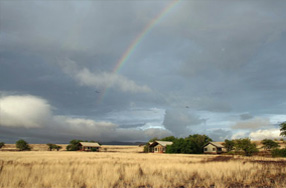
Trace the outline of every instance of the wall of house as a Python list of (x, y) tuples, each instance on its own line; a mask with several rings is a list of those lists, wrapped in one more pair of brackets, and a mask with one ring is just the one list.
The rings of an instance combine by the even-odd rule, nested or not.
[(161, 146), (162, 145), (158, 145), (154, 147), (154, 153), (164, 153), (165, 151), (165, 147)]
[(217, 148), (211, 144), (208, 144), (208, 145), (204, 147), (204, 153), (217, 153)]

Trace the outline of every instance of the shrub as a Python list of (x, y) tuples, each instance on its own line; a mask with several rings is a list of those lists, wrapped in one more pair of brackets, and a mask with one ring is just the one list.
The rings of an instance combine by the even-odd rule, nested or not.
[(0, 142), (0, 149), (6, 144), (4, 142)]
[(280, 147), (280, 145), (276, 142), (270, 139), (263, 139), (261, 143), (263, 144), (263, 148), (266, 150), (269, 150)]
[(235, 146), (236, 150), (240, 150), (244, 151), (245, 156), (251, 156), (255, 153), (258, 153), (258, 150), (255, 143), (251, 143), (251, 142), (249, 138), (245, 138), (243, 139), (239, 139), (235, 140)]
[(76, 151), (80, 150), (80, 146), (79, 143), (84, 141), (80, 140), (71, 140), (70, 143), (66, 148), (67, 151)]
[(234, 148), (235, 142), (232, 140), (230, 140), (226, 139), (223, 144), (227, 150), (227, 152), (229, 152), (233, 150)]
[(16, 143), (16, 147), (21, 151), (26, 151), (24, 150), (28, 151), (32, 149), (31, 148), (25, 140), (21, 139), (22, 140), (18, 140)]
[(286, 148), (282, 149), (273, 149), (271, 152), (272, 156), (275, 157), (286, 157)]

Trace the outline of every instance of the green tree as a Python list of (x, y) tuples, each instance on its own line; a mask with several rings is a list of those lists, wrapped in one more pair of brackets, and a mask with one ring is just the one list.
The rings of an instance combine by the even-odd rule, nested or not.
[(75, 140), (71, 140), (69, 145), (66, 147), (67, 151), (75, 151), (80, 150), (80, 146), (79, 143), (84, 141), (80, 140), (73, 139)]
[(203, 149), (204, 145), (211, 141), (212, 141), (208, 136), (204, 135), (195, 134), (193, 135), (189, 135), (188, 137), (184, 138), (179, 138), (174, 140), (172, 145), (168, 146), (167, 147), (166, 152), (169, 153), (184, 153), (195, 154), (199, 154), (203, 153)]
[(21, 151), (27, 150), (25, 151), (31, 150), (31, 148), (27, 142), (25, 140), (21, 139), (16, 142), (16, 147)]
[(53, 147), (54, 149), (54, 144), (48, 143), (49, 144), (45, 144), (48, 146), (50, 152), (51, 150), (52, 152)]
[(286, 157), (286, 148), (280, 149), (276, 148), (276, 149), (271, 150), (271, 153), (273, 157)]
[(281, 129), (280, 127), (280, 136), (285, 136), (286, 138), (286, 120), (284, 123), (283, 121), (280, 125)]
[(0, 150), (4, 145), (5, 147), (5, 143), (4, 142), (0, 142)]
[(54, 150), (55, 148), (58, 152), (61, 148), (62, 150), (62, 146), (56, 145), (54, 145)]
[(224, 144), (223, 142), (224, 147), (228, 150), (226, 151), (229, 152), (233, 150), (234, 148), (235, 142), (232, 140), (225, 139)]
[(251, 140), (249, 138), (245, 138), (243, 139), (239, 139), (235, 140), (235, 146), (236, 150), (240, 150), (244, 151), (245, 155), (248, 156), (252, 156), (253, 154), (258, 152), (258, 150), (255, 143), (251, 143)]
[(170, 136), (160, 139), (162, 141), (168, 141), (172, 142), (177, 139), (173, 136)]
[(198, 154), (202, 154), (203, 152), (203, 148), (206, 143), (207, 145), (207, 143), (212, 141), (212, 139), (205, 135), (193, 134), (195, 135), (190, 135), (186, 138), (185, 138), (187, 142), (188, 153), (191, 152), (189, 153)]
[(263, 148), (266, 150), (269, 150), (280, 147), (280, 145), (276, 142), (270, 139), (263, 139), (261, 143), (263, 144)]

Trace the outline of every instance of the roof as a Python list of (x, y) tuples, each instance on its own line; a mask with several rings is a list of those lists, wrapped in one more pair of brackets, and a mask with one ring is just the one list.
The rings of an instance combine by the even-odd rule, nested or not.
[(173, 143), (174, 142), (166, 141), (154, 141), (157, 143), (163, 146), (172, 145)]
[(209, 143), (204, 146), (204, 147), (208, 145), (208, 144), (212, 144), (214, 146), (218, 148), (223, 148), (224, 146), (219, 143), (215, 142), (209, 142)]
[(89, 142), (80, 142), (81, 145), (87, 147), (99, 147), (101, 146), (97, 143)]

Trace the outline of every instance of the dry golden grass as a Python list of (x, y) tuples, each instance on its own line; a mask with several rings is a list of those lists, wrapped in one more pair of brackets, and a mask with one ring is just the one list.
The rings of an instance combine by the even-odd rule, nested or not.
[[(209, 155), (160, 154), (105, 152), (81, 152), (31, 151), (29, 152), (0, 152), (0, 187), (98, 187), (102, 188), (117, 187), (247, 187), (285, 187), (286, 183), (286, 159), (279, 159), (256, 157), (237, 157)], [(122, 151), (127, 150), (128, 145)], [(132, 147), (128, 149), (135, 150)]]

